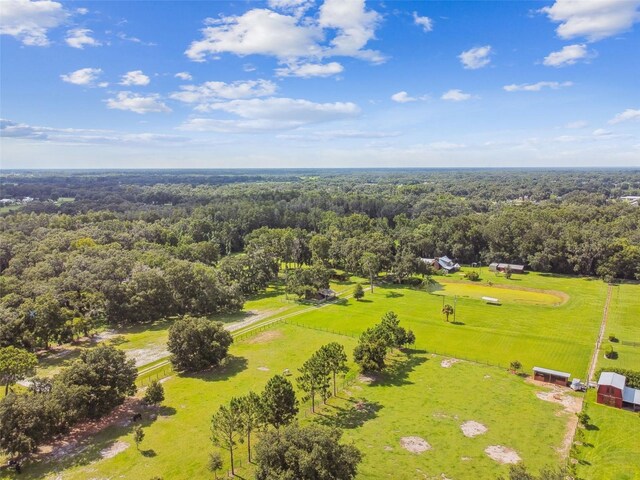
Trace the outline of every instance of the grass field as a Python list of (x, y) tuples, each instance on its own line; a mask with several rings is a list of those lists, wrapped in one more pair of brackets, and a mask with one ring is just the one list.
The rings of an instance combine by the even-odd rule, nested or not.
[(591, 418), (592, 427), (584, 431), (583, 446), (578, 447), (578, 476), (586, 480), (636, 480), (640, 478), (640, 441), (638, 441), (638, 432), (640, 432), (640, 416), (636, 413), (601, 405), (595, 403), (595, 391), (591, 390), (587, 396), (586, 411)]
[[(566, 417), (560, 405), (539, 400), (534, 393), (540, 389), (501, 369), (464, 362), (445, 368), (440, 365), (443, 358), (415, 350), (410, 357), (396, 356), (389, 371), (372, 384), (358, 382), (352, 385), (318, 415), (310, 415), (307, 404), (300, 416), (302, 422), (316, 421), (345, 428), (345, 440), (354, 442), (365, 453), (360, 478), (414, 479), (420, 470), (426, 479), (444, 472), (453, 478), (491, 479), (507, 469), (487, 457), (483, 450), (490, 445), (503, 445), (513, 449), (534, 469), (561, 461), (556, 449), (560, 446), (565, 433)], [(166, 398), (161, 416), (154, 422), (145, 422), (146, 436), (140, 451), (136, 450), (130, 426), (112, 426), (101, 432), (81, 452), (58, 461), (28, 466), (20, 478), (61, 478), (65, 479), (110, 478), (148, 479), (155, 475), (173, 479), (210, 478), (205, 466), (208, 453), (213, 450), (209, 438), (210, 417), (221, 403), (250, 390), (260, 391), (270, 376), (287, 368), (295, 371), (307, 357), (321, 345), (331, 341), (340, 341), (350, 353), (356, 342), (351, 338), (307, 329), (290, 325), (280, 325), (232, 347), (233, 359), (224, 369), (199, 375), (171, 377), (165, 384)], [(418, 435), (432, 444), (433, 449), (418, 456), (400, 447), (400, 437)], [(488, 433), (475, 438), (464, 437), (459, 425), (468, 419), (480, 422), (488, 428)], [(245, 445), (238, 446), (238, 475), (248, 479), (252, 470), (246, 460)], [(351, 408), (355, 399), (364, 399), (373, 409), (364, 415)], [(112, 458), (102, 458), (118, 441), (130, 445)]]
[[(610, 344), (617, 354), (617, 359), (606, 359), (603, 354), (599, 355), (598, 367), (615, 367), (640, 370), (640, 285), (626, 284), (614, 286), (610, 304), (606, 330), (602, 348), (606, 349)], [(607, 337), (613, 333), (619, 342), (609, 342)], [(634, 342), (636, 346), (624, 344)]]
[[(358, 302), (353, 299), (298, 317), (294, 321), (305, 325), (353, 334), (358, 334), (375, 323), (386, 312), (392, 310), (398, 314), (403, 324), (414, 331), (417, 337), (416, 346), (429, 351), (486, 362), (507, 367), (512, 360), (519, 360), (528, 372), (535, 365), (569, 372), (579, 378), (584, 378), (600, 325), (606, 294), (606, 285), (598, 280), (530, 273), (511, 280), (491, 274), (488, 278), (494, 283), (493, 287), (484, 282), (480, 284), (458, 280), (453, 276), (440, 279), (442, 290), (436, 290), (440, 295), (388, 284), (375, 288), (373, 295), (367, 292), (364, 301)], [(550, 291), (562, 292), (565, 301), (560, 305), (536, 305), (505, 301), (499, 306), (489, 305), (478, 298), (480, 288), (483, 295), (502, 298), (514, 288), (528, 289), (515, 294), (520, 295), (524, 293), (539, 294)], [(442, 297), (442, 293), (450, 289), (456, 292), (456, 322), (445, 322), (441, 310), (443, 302), (454, 304), (453, 296)], [(558, 298), (558, 294), (544, 293)]]

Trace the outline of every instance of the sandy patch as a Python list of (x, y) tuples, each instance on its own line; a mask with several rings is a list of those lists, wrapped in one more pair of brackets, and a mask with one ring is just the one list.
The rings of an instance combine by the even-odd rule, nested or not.
[(161, 345), (148, 348), (139, 349), (125, 350), (125, 353), (128, 359), (134, 359), (136, 367), (143, 366), (169, 356), (170, 352), (166, 349), (166, 345)]
[(110, 340), (118, 336), (119, 334), (113, 330), (105, 330), (93, 336), (92, 339), (95, 342), (102, 342), (108, 340)]
[(365, 374), (361, 374), (357, 376), (357, 381), (361, 383), (368, 384), (374, 383), (376, 379), (372, 376), (364, 375)]
[(281, 308), (262, 311), (253, 310), (245, 312), (246, 318), (243, 320), (231, 323), (224, 328), (231, 332), (232, 332), (248, 326), (252, 324), (267, 318), (278, 314), (290, 307), (281, 307)]
[(115, 441), (111, 446), (100, 451), (100, 455), (103, 459), (112, 458), (125, 450), (131, 446), (127, 443), (122, 441)]
[(384, 448), (385, 451), (393, 451), (393, 447), (386, 445)]
[(521, 461), (521, 457), (517, 453), (516, 451), (507, 447), (499, 445), (493, 445), (488, 447), (484, 450), (487, 455), (492, 459), (497, 462), (503, 464), (515, 464)]
[(283, 335), (280, 331), (274, 330), (266, 331), (256, 335), (249, 339), (247, 343), (254, 344), (267, 343), (277, 339), (283, 337)]
[(485, 379), (489, 379), (492, 377), (489, 375), (484, 375), (483, 379), (484, 378)]
[(257, 370), (266, 372), (270, 370), (269, 369), (268, 367), (260, 366), (262, 367), (257, 367)]
[(461, 456), (461, 461), (471, 461), (472, 459), (471, 457), (463, 456), (462, 458)]
[(449, 368), (453, 365), (457, 363), (461, 362), (461, 360), (453, 358), (449, 358), (441, 361), (441, 367), (445, 368)]
[(578, 413), (581, 409), (581, 399), (578, 397), (574, 397), (570, 395), (565, 391), (560, 388), (554, 388), (553, 390), (544, 392), (536, 392), (536, 396), (540, 399), (546, 401), (560, 404), (564, 406), (564, 410), (569, 413)]
[(468, 421), (461, 424), (461, 429), (463, 433), (466, 437), (472, 438), (483, 434), (487, 432), (487, 427), (479, 422), (472, 421)]
[(401, 446), (412, 453), (416, 453), (419, 454), (429, 450), (432, 448), (430, 444), (420, 437), (414, 436), (410, 436), (406, 437), (401, 437), (400, 442)]

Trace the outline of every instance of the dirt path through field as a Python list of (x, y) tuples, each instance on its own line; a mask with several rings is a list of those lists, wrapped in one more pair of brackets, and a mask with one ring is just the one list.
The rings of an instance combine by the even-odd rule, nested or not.
[(598, 338), (595, 345), (594, 353), (592, 357), (589, 369), (587, 378), (587, 382), (593, 381), (593, 378), (597, 364), (597, 360), (604, 334), (608, 317), (609, 307), (612, 295), (613, 288), (610, 284), (608, 287), (606, 300), (605, 304)]

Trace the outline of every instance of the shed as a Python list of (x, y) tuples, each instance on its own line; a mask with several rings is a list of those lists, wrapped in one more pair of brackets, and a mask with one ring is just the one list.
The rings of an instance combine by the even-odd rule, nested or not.
[(492, 297), (484, 296), (481, 299), (489, 304), (498, 305), (500, 304), (499, 299)]
[(512, 273), (516, 273), (520, 274), (524, 273), (524, 269), (525, 269), (524, 265), (517, 264), (503, 263), (494, 262), (489, 264), (489, 270), (497, 272), (505, 272), (509, 269)]
[(568, 373), (540, 367), (533, 367), (534, 379), (540, 381), (557, 385), (566, 386), (568, 382), (570, 377), (570, 373)]
[(623, 393), (623, 406), (631, 408), (635, 411), (640, 410), (640, 390), (625, 386)]
[(612, 372), (602, 372), (598, 380), (597, 403), (622, 408), (623, 400), (623, 395), (625, 388), (626, 378), (622, 375)]
[(336, 296), (336, 292), (331, 289), (327, 288), (325, 289), (319, 289), (318, 293), (322, 298), (326, 300), (335, 298)]

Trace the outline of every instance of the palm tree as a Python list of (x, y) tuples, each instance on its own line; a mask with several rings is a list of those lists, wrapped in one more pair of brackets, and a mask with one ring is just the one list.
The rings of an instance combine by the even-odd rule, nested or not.
[(448, 323), (449, 319), (449, 316), (453, 314), (454, 313), (454, 309), (451, 305), (447, 304), (445, 305), (444, 305), (442, 309), (442, 313), (446, 315), (446, 320)]

